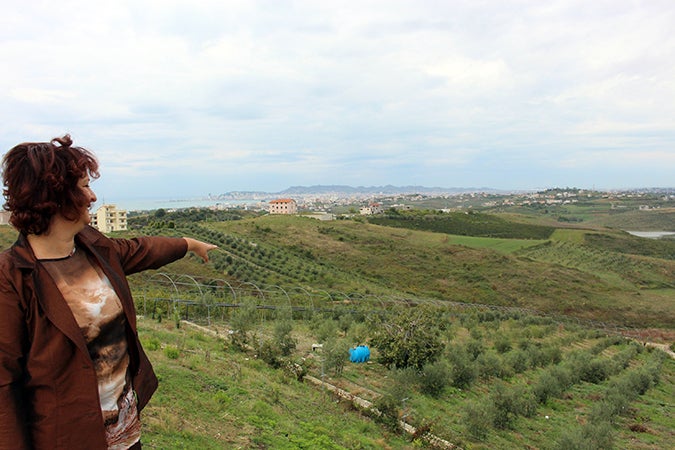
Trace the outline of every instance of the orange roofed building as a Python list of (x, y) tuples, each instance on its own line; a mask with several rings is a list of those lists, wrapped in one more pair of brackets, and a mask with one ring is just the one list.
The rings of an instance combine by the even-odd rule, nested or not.
[(297, 204), (295, 200), (286, 198), (287, 199), (279, 199), (273, 200), (269, 202), (270, 206), (269, 210), (270, 214), (297, 214)]

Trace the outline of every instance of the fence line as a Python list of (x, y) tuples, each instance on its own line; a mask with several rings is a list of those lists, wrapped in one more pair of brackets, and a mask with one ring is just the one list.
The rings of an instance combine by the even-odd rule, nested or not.
[[(250, 282), (244, 282), (234, 285), (222, 279), (212, 279), (202, 280), (186, 274), (173, 274), (158, 272), (148, 278), (142, 290), (143, 306), (143, 315), (162, 313), (162, 305), (167, 315), (170, 311), (177, 319), (191, 320), (190, 314), (205, 309), (207, 322), (211, 324), (212, 312), (219, 312), (222, 320), (229, 309), (237, 308), (254, 303), (256, 310), (289, 310), (293, 313), (370, 313), (387, 314), (395, 305), (410, 307), (426, 305), (471, 312), (493, 312), (533, 316), (546, 318), (560, 324), (572, 324), (587, 328), (604, 330), (607, 334), (615, 334), (643, 341), (649, 341), (651, 337), (651, 330), (639, 330), (630, 326), (586, 319), (573, 316), (549, 313), (529, 308), (453, 301), (402, 295), (392, 296), (320, 290), (300, 286), (284, 287), (277, 285), (260, 285)], [(157, 287), (163, 287), (162, 291), (157, 293)], [(166, 297), (167, 287), (171, 295)]]

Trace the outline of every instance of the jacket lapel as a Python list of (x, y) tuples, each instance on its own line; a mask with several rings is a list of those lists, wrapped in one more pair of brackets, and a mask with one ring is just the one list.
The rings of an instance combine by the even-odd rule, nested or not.
[(50, 276), (44, 268), (36, 266), (33, 272), (34, 282), (38, 301), (49, 320), (65, 335), (83, 352), (87, 355), (89, 354), (84, 336), (71, 311), (60, 291)]
[(84, 354), (89, 355), (84, 337), (70, 309), (58, 288), (51, 277), (37, 261), (25, 236), (20, 234), (18, 239), (12, 248), (17, 263), (17, 267), (32, 277), (32, 284), (35, 290), (35, 299), (50, 322), (72, 341)]

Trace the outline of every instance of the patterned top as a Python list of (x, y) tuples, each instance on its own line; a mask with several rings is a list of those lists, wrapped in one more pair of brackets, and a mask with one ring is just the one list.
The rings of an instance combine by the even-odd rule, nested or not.
[(88, 350), (97, 374), (99, 395), (109, 449), (126, 449), (140, 440), (140, 424), (136, 400), (128, 374), (129, 358), (126, 335), (126, 322), (121, 303), (110, 282), (96, 262), (84, 252), (75, 250), (70, 256), (64, 258), (40, 260), (60, 290), (84, 336)]

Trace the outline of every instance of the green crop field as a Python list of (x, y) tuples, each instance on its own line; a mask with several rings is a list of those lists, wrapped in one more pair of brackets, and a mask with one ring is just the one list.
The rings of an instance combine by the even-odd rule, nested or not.
[(674, 289), (675, 267), (671, 260), (650, 256), (600, 248), (587, 238), (599, 231), (561, 229), (554, 232), (549, 240), (506, 239), (451, 235), (437, 232), (362, 223), (348, 220), (324, 222), (298, 217), (263, 216), (258, 218), (194, 225), (182, 233), (198, 234), (219, 244), (223, 254), (214, 257), (213, 265), (225, 276), (237, 281), (291, 286), (379, 295), (405, 295), (440, 300), (522, 307), (633, 326), (673, 326), (672, 302), (655, 302), (652, 290)]
[(523, 239), (512, 239), (490, 238), (474, 237), (470, 236), (448, 235), (446, 243), (452, 245), (461, 245), (473, 248), (480, 248), (497, 251), (497, 252), (509, 254), (543, 243), (543, 240)]
[[(463, 449), (507, 448), (667, 448), (673, 436), (672, 404), (675, 364), (665, 354), (634, 342), (571, 324), (564, 325), (546, 319), (512, 315), (454, 311), (437, 313), (447, 321), (438, 335), (445, 346), (434, 363), (424, 365), (420, 371), (383, 365), (375, 346), (370, 363), (362, 364), (335, 361), (336, 349), (346, 356), (346, 348), (370, 334), (358, 318), (323, 314), (305, 320), (293, 319), (291, 337), (297, 345), (289, 356), (273, 357), (275, 326), (283, 320), (274, 315), (254, 317), (250, 350), (242, 350), (227, 337), (226, 324), (237, 320), (235, 311), (229, 320), (203, 326), (207, 332), (182, 322), (180, 326), (147, 318), (141, 321), (141, 335), (161, 379), (160, 388), (144, 414), (144, 441), (149, 448), (239, 448), (398, 449), (432, 447), (427, 440), (430, 434)], [(373, 403), (386, 416), (377, 416), (308, 381), (311, 376)], [(399, 419), (425, 432), (410, 436), (398, 428)], [(302, 367), (303, 378), (288, 370), (287, 363)], [(311, 342), (321, 342), (325, 348), (313, 352)]]

